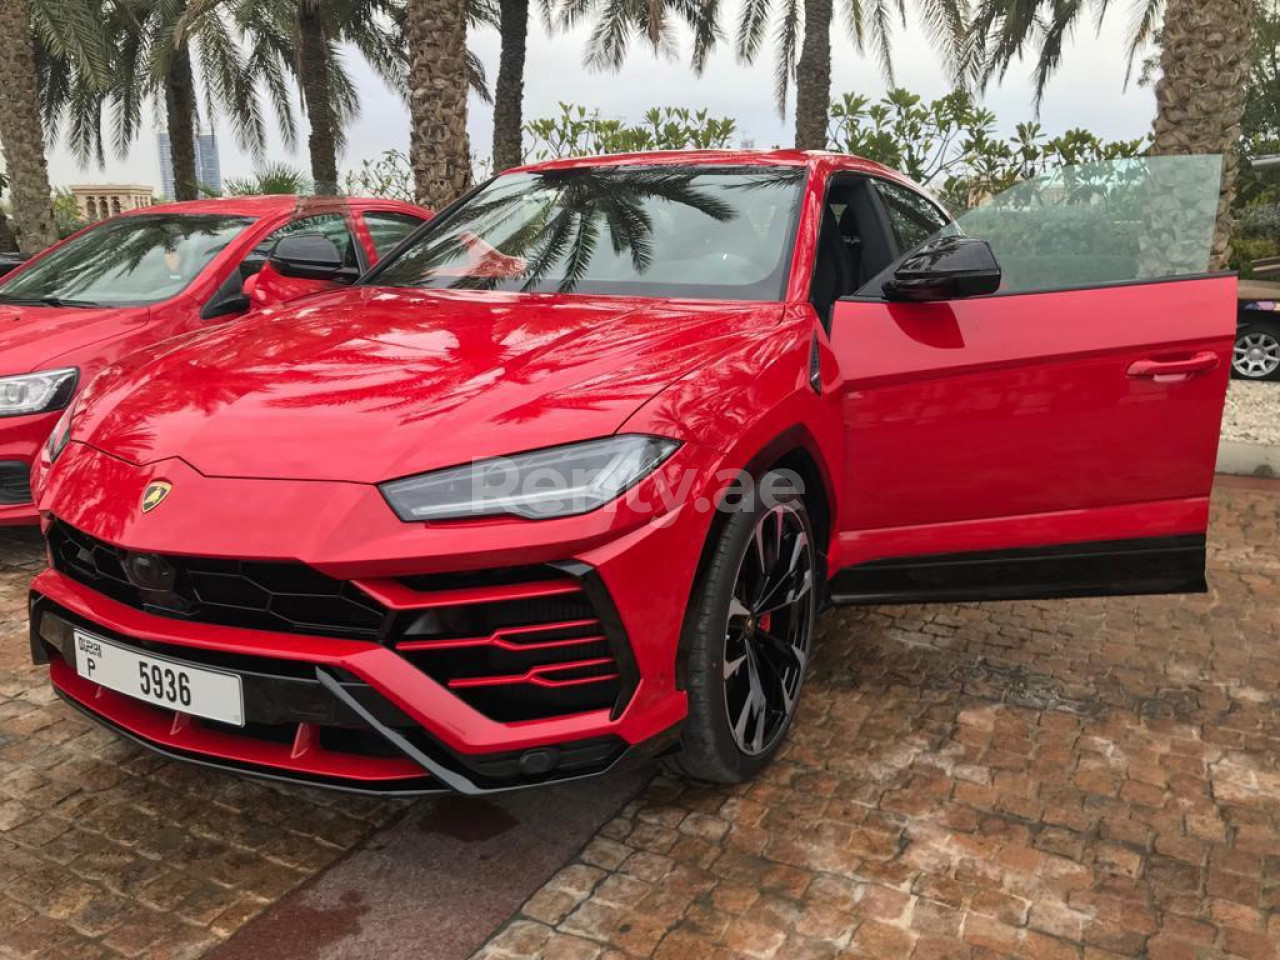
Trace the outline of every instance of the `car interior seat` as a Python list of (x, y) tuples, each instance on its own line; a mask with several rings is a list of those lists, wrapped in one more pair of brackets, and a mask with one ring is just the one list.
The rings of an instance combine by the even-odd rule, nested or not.
[(829, 325), (831, 309), (837, 299), (850, 293), (855, 289), (857, 277), (856, 267), (850, 247), (842, 236), (834, 210), (829, 208), (824, 211), (819, 230), (815, 266), (811, 288), (811, 299), (824, 325)]

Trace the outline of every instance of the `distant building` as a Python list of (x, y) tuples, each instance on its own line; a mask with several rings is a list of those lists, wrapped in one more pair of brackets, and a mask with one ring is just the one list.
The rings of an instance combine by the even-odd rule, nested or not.
[(154, 202), (154, 189), (148, 184), (85, 184), (69, 186), (70, 191), (75, 200), (80, 218), (89, 223), (130, 210), (151, 206)]
[[(220, 194), (222, 189), (222, 181), (218, 148), (216, 135), (212, 133), (199, 133), (195, 138), (196, 179), (200, 187), (213, 194)], [(166, 199), (173, 200), (176, 194), (172, 163), (170, 135), (166, 132), (161, 132), (157, 134), (158, 156), (161, 174), (161, 186), (162, 194)]]

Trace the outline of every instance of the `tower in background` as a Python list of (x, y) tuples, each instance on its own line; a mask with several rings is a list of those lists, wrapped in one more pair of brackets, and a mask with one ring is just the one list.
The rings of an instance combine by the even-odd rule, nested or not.
[(222, 191), (222, 181), (218, 148), (216, 134), (211, 133), (198, 133), (196, 137), (196, 163), (198, 183), (213, 194), (220, 195)]
[[(202, 189), (214, 195), (220, 194), (222, 190), (222, 181), (216, 133), (197, 133), (195, 139), (196, 179)], [(157, 133), (157, 142), (161, 179), (161, 190), (165, 199), (172, 201), (175, 196), (175, 187), (170, 146), (170, 136), (167, 131)]]

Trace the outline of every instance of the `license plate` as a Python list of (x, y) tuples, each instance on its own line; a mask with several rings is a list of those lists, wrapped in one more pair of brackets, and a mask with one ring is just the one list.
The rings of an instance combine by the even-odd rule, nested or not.
[(131, 648), (76, 630), (74, 634), (76, 649), (76, 671), (81, 677), (131, 697), (181, 712), (239, 726), (244, 726), (242, 687), (240, 676), (148, 654), (141, 654)]

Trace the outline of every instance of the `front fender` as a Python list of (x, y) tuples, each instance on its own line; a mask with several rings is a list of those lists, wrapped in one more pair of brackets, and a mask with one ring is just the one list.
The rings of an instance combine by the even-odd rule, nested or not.
[[(781, 323), (764, 334), (745, 341), (712, 363), (698, 368), (667, 387), (638, 410), (620, 427), (620, 432), (648, 432), (677, 437), (721, 454), (715, 475), (721, 479), (740, 469), (758, 475), (791, 450), (802, 447), (815, 463), (824, 482), (834, 535), (841, 512), (840, 484), (836, 482), (844, 462), (844, 433), (841, 422), (838, 392), (834, 389), (838, 376), (825, 332), (809, 304), (788, 305)], [(810, 379), (810, 361), (816, 344), (819, 353), (821, 389), (816, 391)]]

